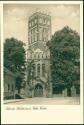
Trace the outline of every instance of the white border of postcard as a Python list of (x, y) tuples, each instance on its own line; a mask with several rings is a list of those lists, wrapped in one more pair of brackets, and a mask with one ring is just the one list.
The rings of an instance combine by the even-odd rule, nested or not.
[[(12, 1), (6, 2), (8, 1), (2, 1), (4, 2), (0, 2), (0, 6), (1, 24), (1, 68), (1, 93), (3, 93), (3, 4), (80, 4), (80, 17), (81, 15), (80, 22), (80, 55), (80, 74), (81, 72), (80, 79), (81, 88), (80, 101), (80, 105), (47, 105), (43, 107), (48, 109), (44, 110), (33, 110), (34, 105), (19, 105), (21, 106), (15, 105), (4, 105), (3, 102), (3, 94), (1, 94), (1, 105), (2, 110), (1, 115), (2, 119), (2, 124), (49, 124), (61, 124), (68, 123), (72, 124), (72, 123), (82, 124), (83, 122), (83, 2), (81, 1), (26, 1)], [(23, 108), (23, 110), (15, 110), (16, 107)], [(27, 110), (30, 106), (32, 109), (32, 110)], [(37, 108), (41, 107), (39, 106), (41, 105), (37, 105)], [(11, 110), (7, 110), (7, 108), (11, 108)]]

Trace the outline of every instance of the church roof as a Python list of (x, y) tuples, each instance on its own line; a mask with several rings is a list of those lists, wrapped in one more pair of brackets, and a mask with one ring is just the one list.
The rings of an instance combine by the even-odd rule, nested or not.
[(4, 72), (9, 75), (14, 76), (14, 73), (5, 67), (4, 68)]

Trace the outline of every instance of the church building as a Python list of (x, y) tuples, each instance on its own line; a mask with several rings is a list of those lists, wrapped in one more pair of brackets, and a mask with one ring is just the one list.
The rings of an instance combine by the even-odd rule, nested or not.
[(50, 66), (50, 52), (48, 46), (46, 44), (51, 37), (51, 16), (48, 15), (40, 12), (37, 12), (35, 13), (29, 17), (28, 24), (28, 52), (27, 57), (28, 61), (27, 76), (26, 96), (29, 97), (51, 97), (52, 95), (52, 85), (51, 81)]

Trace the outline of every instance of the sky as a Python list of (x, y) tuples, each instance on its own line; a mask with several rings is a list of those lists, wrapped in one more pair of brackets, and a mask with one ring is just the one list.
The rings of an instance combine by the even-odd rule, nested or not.
[(61, 29), (65, 26), (67, 25), (74, 30), (76, 30), (79, 34), (80, 32), (80, 5), (76, 4), (49, 4), (51, 5), (47, 4), (48, 5), (44, 4), (5, 4), (3, 8), (4, 10), (3, 12), (4, 16), (3, 20), (4, 30), (3, 28), (4, 34), (4, 39), (13, 37), (19, 39), (17, 40), (21, 40), (26, 43), (28, 42), (28, 20), (29, 16), (31, 16), (34, 12), (39, 11), (43, 13), (49, 14), (51, 16), (52, 28), (52, 34), (54, 34), (56, 30), (57, 31)]

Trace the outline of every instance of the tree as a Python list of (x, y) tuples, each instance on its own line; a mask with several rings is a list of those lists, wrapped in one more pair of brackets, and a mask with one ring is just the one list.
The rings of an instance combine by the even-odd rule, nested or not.
[(77, 32), (75, 31), (74, 31), (67, 26), (63, 28), (63, 29), (56, 32), (55, 33), (52, 37), (50, 41), (47, 44), (50, 50), (51, 62), (51, 73), (53, 85), (55, 85), (57, 83), (61, 84), (64, 83), (67, 87), (71, 87), (74, 83), (77, 83), (80, 79), (80, 58), (79, 60), (80, 56), (80, 38)]
[(20, 89), (22, 86), (23, 80), (24, 82), (25, 72), (25, 65), (26, 61), (24, 60), (26, 60), (25, 53), (24, 45), (25, 45), (23, 42), (18, 40), (14, 38), (9, 38), (11, 39), (6, 39), (4, 45), (4, 66), (14, 73), (16, 77), (16, 88), (18, 89), (18, 93), (20, 93)]

